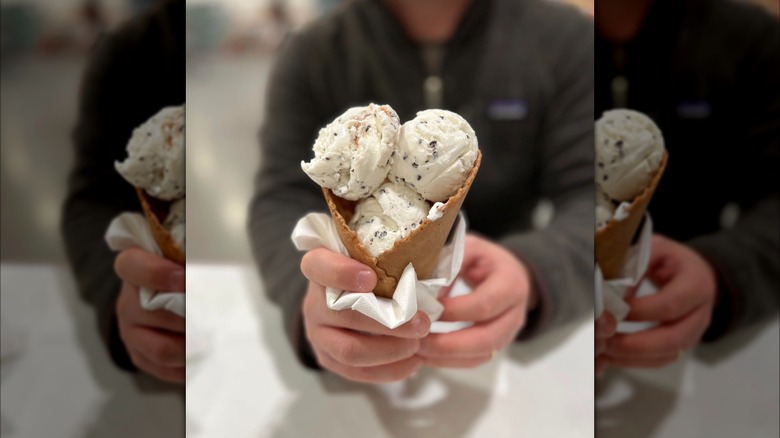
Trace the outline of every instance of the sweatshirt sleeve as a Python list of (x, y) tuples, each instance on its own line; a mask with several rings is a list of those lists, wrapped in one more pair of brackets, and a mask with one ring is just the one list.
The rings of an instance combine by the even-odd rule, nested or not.
[(736, 184), (735, 195), (742, 212), (737, 222), (730, 228), (692, 239), (688, 243), (710, 263), (717, 275), (718, 297), (711, 324), (703, 338), (705, 342), (717, 340), (739, 329), (777, 314), (780, 301), (780, 180), (777, 173), (780, 168), (780, 58), (776, 55), (780, 50), (780, 24), (763, 14), (755, 14), (751, 32), (752, 42), (739, 64), (743, 72), (739, 78), (741, 105), (747, 121), (738, 151), (742, 155), (735, 160)]
[(308, 282), (299, 269), (303, 254), (294, 247), (290, 236), (297, 221), (307, 213), (317, 211), (327, 212), (327, 207), (318, 186), (311, 181), (301, 169), (300, 162), (309, 159), (311, 142), (321, 122), (316, 114), (310, 86), (312, 79), (307, 76), (314, 73), (307, 69), (308, 47), (301, 37), (292, 37), (280, 53), (267, 84), (265, 118), (260, 133), (261, 161), (255, 182), (255, 193), (250, 206), (248, 227), (253, 254), (263, 280), (266, 295), (282, 309), (285, 333), (302, 363), (310, 368), (318, 368), (303, 330), (301, 306)]
[(590, 22), (580, 16), (567, 27), (573, 30), (549, 49), (558, 54), (551, 66), (551, 79), (555, 82), (556, 92), (548, 107), (539, 148), (540, 154), (539, 166), (541, 197), (551, 200), (555, 214), (546, 228), (517, 233), (506, 237), (501, 242), (522, 260), (532, 274), (532, 284), (539, 296), (539, 305), (529, 315), (525, 327), (518, 339), (527, 339), (593, 312), (593, 255), (595, 198), (594, 193), (594, 159), (593, 28)]
[(88, 65), (83, 79), (77, 126), (74, 133), (75, 164), (69, 178), (61, 225), (67, 256), (77, 282), (80, 294), (96, 311), (100, 332), (114, 362), (121, 368), (129, 370), (135, 369), (118, 335), (114, 306), (122, 283), (113, 270), (114, 254), (105, 243), (104, 234), (112, 218), (123, 211), (138, 209), (133, 188), (121, 179), (114, 169), (113, 162), (121, 156), (130, 131), (121, 118), (121, 111), (113, 113), (110, 109), (118, 100), (115, 90), (121, 85), (124, 74), (116, 58), (127, 55), (116, 37), (108, 37), (99, 42)]
[(104, 234), (111, 220), (123, 211), (140, 211), (140, 205), (133, 187), (121, 178), (114, 168), (114, 162), (126, 158), (125, 148), (133, 129), (165, 106), (180, 105), (185, 101), (183, 33), (184, 1), (166, 1), (125, 23), (114, 31), (98, 40), (83, 75), (76, 124), (73, 134), (74, 163), (69, 176), (60, 225), (66, 252), (81, 297), (95, 309), (100, 333), (115, 365), (128, 370), (135, 369), (119, 336), (116, 321), (115, 304), (122, 283), (113, 270), (115, 255), (105, 243)]

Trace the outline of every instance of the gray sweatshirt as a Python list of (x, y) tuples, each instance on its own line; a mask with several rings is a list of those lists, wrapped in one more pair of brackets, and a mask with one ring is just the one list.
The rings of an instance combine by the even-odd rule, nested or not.
[[(438, 98), (442, 107), (460, 114), (475, 128), (483, 155), (481, 169), (463, 206), (471, 232), (478, 233), (506, 247), (528, 266), (541, 303), (529, 316), (519, 339), (525, 339), (593, 311), (593, 245), (594, 223), (593, 158), (593, 23), (572, 7), (545, 1), (474, 1), (454, 36), (444, 45), (437, 80), (442, 85)], [(328, 212), (320, 190), (300, 168), (300, 162), (312, 158), (311, 148), (319, 129), (349, 107), (373, 102), (392, 105), (404, 122), (411, 119), (431, 101), (431, 62), (425, 62), (422, 48), (406, 37), (401, 27), (380, 1), (360, 0), (347, 3), (333, 15), (316, 22), (287, 40), (268, 82), (266, 116), (260, 133), (261, 161), (248, 223), (253, 251), (270, 298), (284, 310), (287, 334), (304, 364), (317, 367), (303, 333), (300, 308), (307, 282), (299, 270), (302, 254), (295, 249), (289, 237), (298, 219), (312, 211)], [(554, 204), (555, 216), (545, 229), (532, 229), (532, 212), (539, 199), (548, 199)]]

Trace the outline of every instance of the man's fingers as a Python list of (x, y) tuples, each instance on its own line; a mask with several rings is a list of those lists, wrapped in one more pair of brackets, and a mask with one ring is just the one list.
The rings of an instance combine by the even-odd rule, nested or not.
[(486, 323), (478, 324), (468, 328), (453, 332), (438, 334), (431, 334), (421, 340), (419, 355), (427, 358), (474, 358), (492, 355), (494, 351), (502, 349), (512, 342), (524, 322), (524, 311), (520, 309), (514, 309), (505, 313), (494, 320)]
[(390, 382), (402, 380), (407, 378), (419, 370), (423, 363), (422, 359), (414, 356), (395, 363), (371, 367), (352, 367), (338, 362), (327, 354), (320, 354), (317, 359), (323, 367), (350, 380), (367, 383), (377, 383)]
[(430, 319), (424, 312), (418, 311), (412, 319), (406, 323), (394, 329), (391, 329), (368, 317), (354, 310), (333, 311), (328, 309), (328, 313), (325, 319), (326, 325), (328, 325), (376, 335), (383, 335), (400, 338), (418, 339), (428, 335), (431, 325)]
[(604, 311), (600, 317), (596, 320), (595, 327), (595, 332), (596, 338), (608, 338), (612, 336), (616, 333), (617, 321), (613, 315), (609, 311)]
[(314, 326), (329, 326), (347, 329), (378, 335), (384, 335), (396, 337), (417, 339), (425, 336), (429, 333), (431, 322), (425, 312), (419, 311), (406, 323), (394, 329), (390, 329), (365, 315), (350, 309), (339, 311), (328, 309), (325, 300), (325, 294), (318, 290), (310, 289), (304, 301), (304, 316)]
[(185, 319), (171, 312), (163, 310), (154, 310), (154, 311), (143, 309), (140, 304), (139, 297), (138, 288), (132, 285), (127, 282), (123, 282), (122, 289), (116, 303), (116, 310), (117, 314), (122, 321), (127, 321), (127, 325), (140, 325), (181, 334), (185, 333)]
[(674, 262), (675, 247), (677, 243), (661, 235), (655, 234), (651, 237), (651, 249), (649, 262), (645, 277), (656, 284), (665, 284), (673, 277), (677, 268)]
[(146, 310), (139, 306), (132, 310), (133, 314), (132, 319), (139, 325), (147, 326), (155, 329), (167, 331), (178, 334), (185, 334), (185, 319), (173, 313), (166, 310)]
[(326, 326), (319, 326), (315, 332), (309, 334), (311, 341), (317, 345), (319, 350), (325, 352), (331, 358), (340, 363), (355, 367), (369, 367), (394, 363), (412, 357), (417, 351), (419, 347), (419, 340), (399, 338), (387, 336), (374, 336)]
[(492, 355), (484, 355), (472, 358), (425, 358), (425, 365), (430, 367), (445, 368), (474, 368), (492, 360)]
[(147, 327), (141, 326), (132, 326), (123, 329), (120, 333), (124, 342), (128, 348), (133, 350), (143, 356), (144, 359), (156, 365), (164, 367), (183, 367), (185, 364), (185, 347), (184, 336)]
[(133, 363), (136, 367), (162, 380), (174, 383), (184, 383), (186, 378), (186, 370), (184, 366), (176, 367), (168, 367), (155, 364), (147, 359), (141, 354), (135, 351), (129, 351), (130, 356)]
[(476, 322), (492, 320), (505, 312), (517, 302), (513, 299), (508, 299), (508, 295), (512, 298), (517, 294), (506, 291), (506, 279), (501, 275), (496, 274), (490, 276), (476, 287), (471, 293), (455, 297), (444, 297), (440, 299), (444, 309), (440, 319), (444, 321), (471, 321)]
[(115, 260), (114, 267), (118, 276), (131, 284), (156, 290), (177, 292), (185, 290), (185, 275), (183, 267), (169, 260), (137, 248), (130, 248), (119, 253)]
[(605, 354), (613, 358), (656, 358), (672, 356), (677, 356), (682, 351), (692, 347), (698, 342), (703, 332), (702, 327), (706, 328), (707, 324), (704, 320), (708, 319), (708, 309), (702, 308), (675, 322), (644, 331), (627, 334), (618, 334), (609, 340)]
[(310, 251), (305, 254), (301, 262), (301, 269), (305, 277), (315, 283), (326, 286), (349, 291), (360, 292), (372, 291), (377, 281), (376, 274), (367, 266), (353, 259), (323, 248), (319, 248)]
[(709, 299), (707, 295), (698, 293), (690, 288), (698, 287), (694, 284), (689, 284), (689, 280), (682, 276), (677, 276), (667, 283), (655, 294), (629, 299), (630, 310), (626, 318), (627, 321), (673, 321), (681, 318), (700, 306)]

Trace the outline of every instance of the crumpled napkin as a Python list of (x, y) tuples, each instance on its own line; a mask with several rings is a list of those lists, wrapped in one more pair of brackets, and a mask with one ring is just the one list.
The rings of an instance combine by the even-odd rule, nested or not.
[(605, 309), (614, 315), (618, 322), (623, 321), (629, 312), (629, 307), (624, 298), (627, 291), (640, 283), (647, 270), (650, 256), (650, 242), (652, 234), (652, 223), (649, 213), (646, 214), (638, 242), (629, 248), (624, 264), (620, 278), (605, 280), (600, 269), (596, 264), (595, 277), (595, 314), (597, 319)]
[[(138, 213), (131, 213), (127, 212), (121, 214), (113, 219), (106, 232), (105, 239), (109, 247), (116, 252), (133, 247), (137, 247), (162, 257), (162, 252), (154, 239), (145, 216)], [(142, 287), (139, 294), (141, 307), (147, 310), (157, 310), (164, 309), (185, 318), (185, 294), (181, 292), (165, 292), (155, 291)]]
[[(367, 293), (344, 291), (328, 287), (326, 291), (326, 300), (328, 308), (335, 310), (353, 309), (377, 321), (387, 327), (393, 329), (409, 321), (419, 309), (427, 314), (432, 321), (436, 321), (441, 315), (443, 307), (437, 298), (440, 289), (451, 284), (459, 272), (463, 259), (465, 232), (465, 218), (461, 215), (456, 225), (455, 233), (451, 242), (442, 249), (438, 262), (431, 279), (418, 280), (411, 262), (405, 269), (395, 291), (392, 299), (378, 297), (371, 292)], [(330, 215), (321, 213), (311, 213), (299, 220), (291, 236), (296, 248), (302, 251), (323, 247), (347, 256), (348, 252), (340, 238)]]

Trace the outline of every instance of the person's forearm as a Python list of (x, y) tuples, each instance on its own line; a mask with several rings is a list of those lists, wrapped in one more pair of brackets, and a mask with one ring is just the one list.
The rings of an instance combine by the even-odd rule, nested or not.
[(303, 254), (294, 247), (290, 237), (296, 221), (306, 213), (299, 205), (290, 205), (282, 199), (262, 190), (256, 195), (251, 204), (249, 227), (251, 248), (262, 278), (266, 294), (282, 310), (286, 335), (300, 361), (306, 366), (312, 368), (317, 367), (303, 332), (301, 309), (302, 301), (306, 291), (307, 281), (300, 270), (300, 262)]
[(111, 220), (116, 214), (116, 208), (101, 202), (71, 196), (66, 202), (61, 223), (67, 257), (76, 280), (78, 290), (83, 300), (89, 303), (96, 311), (99, 332), (115, 364), (121, 368), (128, 370), (135, 370), (124, 346), (118, 336), (116, 321), (115, 304), (122, 283), (113, 269), (115, 254), (109, 249), (104, 240), (104, 233)]
[(500, 241), (525, 263), (532, 277), (532, 284), (538, 297), (537, 307), (529, 315), (529, 320), (519, 339), (526, 339), (567, 323), (593, 310), (593, 254), (595, 198), (593, 185), (594, 177), (594, 143), (592, 22), (577, 19), (572, 25), (559, 46), (557, 56), (550, 65), (550, 75), (555, 84), (555, 94), (547, 109), (541, 138), (544, 143), (538, 147), (540, 159), (538, 166), (540, 197), (550, 200), (554, 206), (554, 218), (545, 229), (521, 232), (504, 238)]
[(538, 298), (537, 306), (529, 315), (529, 320), (518, 339), (527, 339), (549, 330), (566, 324), (589, 313), (593, 308), (593, 221), (588, 219), (593, 217), (592, 201), (587, 198), (589, 194), (587, 189), (583, 189), (580, 200), (573, 200), (562, 206), (555, 213), (555, 217), (546, 229), (517, 233), (504, 238), (499, 242), (516, 255), (526, 266), (532, 278), (532, 285)]
[(761, 201), (743, 215), (733, 228), (709, 235), (695, 238), (688, 243), (711, 264), (718, 276), (718, 302), (714, 311), (713, 320), (704, 337), (704, 341), (714, 341), (738, 329), (777, 313), (779, 304), (778, 287), (780, 283), (780, 221), (780, 195), (776, 194)]

